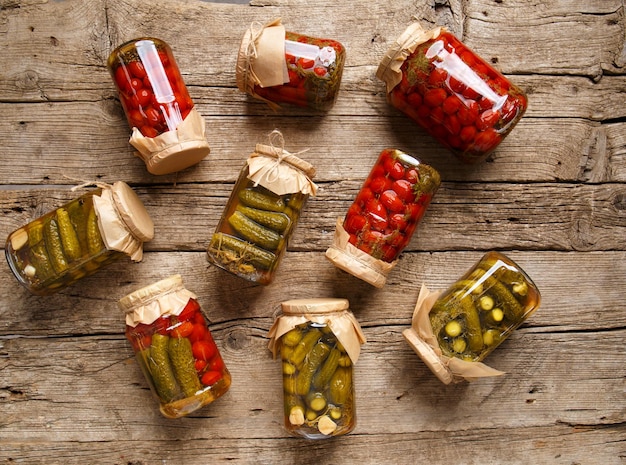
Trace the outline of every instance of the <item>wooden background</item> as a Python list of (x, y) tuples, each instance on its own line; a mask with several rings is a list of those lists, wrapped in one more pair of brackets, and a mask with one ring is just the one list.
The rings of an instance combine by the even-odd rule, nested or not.
[[(221, 4), (191, 0), (0, 0), (0, 237), (78, 195), (69, 188), (83, 181), (126, 181), (135, 188), (155, 222), (156, 235), (140, 265), (123, 260), (53, 297), (33, 297), (18, 285), (6, 265), (0, 266), (0, 464), (87, 464), (317, 463), (322, 464), (626, 464), (626, 85), (625, 6), (623, 0), (415, 0), (365, 1), (254, 0), (248, 4)], [(528, 92), (530, 105), (525, 117), (490, 159), (477, 167), (464, 166), (386, 102), (383, 84), (374, 77), (378, 61), (415, 15), (425, 27), (443, 24)], [(487, 250), (503, 250), (529, 273), (543, 294), (540, 310), (485, 361), (508, 374), (502, 377), (450, 386), (441, 385), (400, 336), (409, 325), (420, 285), (444, 290)], [(355, 372), (358, 418), (353, 434), (317, 443), (286, 436), (282, 424), (281, 367), (268, 352), (266, 335), (281, 300), (323, 296), (347, 297), (368, 338)], [(124, 319), (115, 302), (124, 294), (178, 272), (189, 289), (197, 293), (234, 381), (230, 391), (213, 404), (182, 420), (163, 419), (123, 335)], [(273, 285), (257, 287), (207, 264), (204, 251), (247, 154), (275, 128), (283, 131), (288, 151), (309, 150), (304, 157), (318, 168), (319, 195), (309, 201)], [(123, 41), (144, 35), (156, 36), (170, 43), (199, 112), (206, 118), (211, 157), (184, 172), (158, 177), (149, 174), (128, 143), (129, 130), (105, 64), (110, 51)], [(343, 216), (379, 153), (385, 147), (398, 147), (437, 167), (444, 181), (418, 230), (384, 289), (378, 290), (333, 267), (324, 257), (338, 216)], [(340, 95), (334, 108), (324, 116), (292, 108), (276, 113), (236, 90), (234, 68), (240, 40), (250, 23), (282, 17), (289, 31), (340, 40), (349, 51)]]

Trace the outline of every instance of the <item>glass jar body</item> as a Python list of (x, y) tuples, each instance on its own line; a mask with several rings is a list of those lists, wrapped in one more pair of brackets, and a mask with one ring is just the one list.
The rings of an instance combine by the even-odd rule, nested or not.
[(540, 293), (533, 282), (520, 267), (509, 258), (499, 252), (488, 252), (464, 275), (438, 298), (430, 312), (429, 317), (434, 334), (444, 355), (472, 362), (480, 362), (501, 343), (537, 309), (540, 303)]
[(186, 117), (194, 106), (181, 75), (171, 49), (167, 43), (155, 38), (142, 38), (133, 40), (121, 45), (112, 52), (108, 60), (108, 68), (118, 91), (121, 103), (130, 127), (139, 129), (144, 137), (155, 137), (167, 131), (174, 131)]
[(149, 384), (151, 390), (160, 403), (160, 411), (165, 417), (176, 418), (184, 416), (210, 403), (228, 391), (231, 383), (231, 376), (212, 337), (205, 318), (197, 301), (192, 298), (178, 316), (162, 316), (152, 323), (126, 327), (126, 336), (135, 352), (136, 358)]
[(282, 85), (266, 87), (255, 85), (253, 91), (258, 95), (274, 103), (286, 103), (323, 111), (329, 110), (335, 103), (339, 89), (345, 61), (345, 47), (335, 40), (315, 38), (291, 32), (285, 32), (285, 57), (290, 81)]
[(102, 239), (92, 197), (101, 193), (101, 189), (95, 189), (46, 214), (11, 233), (8, 238), (5, 248), (5, 255), (11, 270), (19, 282), (32, 293), (38, 295), (50, 295), (61, 290), (124, 255), (123, 253), (107, 249)]
[(326, 324), (308, 322), (299, 325), (281, 336), (279, 344), (282, 363), (284, 402), (284, 419), (286, 429), (293, 434), (310, 439), (321, 439), (346, 434), (353, 430), (356, 424), (356, 414), (353, 379), (353, 366), (350, 358), (336, 336)]
[(272, 280), (294, 230), (308, 195), (300, 192), (282, 195), (278, 195), (260, 185), (256, 185), (248, 176), (249, 172), (247, 164), (242, 170), (207, 249), (208, 260), (215, 265), (235, 275), (250, 281), (262, 284), (269, 284)]
[(482, 161), (494, 150), (522, 117), (527, 107), (527, 98), (524, 92), (466, 46), (451, 33), (443, 30), (439, 36), (420, 45), (401, 65), (402, 81), (387, 95), (390, 103), (426, 129), (429, 134), (449, 149), (462, 161), (470, 164)]
[(345, 217), (343, 227), (350, 236), (349, 242), (361, 250), (378, 259), (388, 262), (396, 260), (402, 251), (409, 243), (413, 233), (427, 208), (440, 183), (440, 176), (434, 168), (405, 153), (395, 149), (385, 149), (381, 153)]

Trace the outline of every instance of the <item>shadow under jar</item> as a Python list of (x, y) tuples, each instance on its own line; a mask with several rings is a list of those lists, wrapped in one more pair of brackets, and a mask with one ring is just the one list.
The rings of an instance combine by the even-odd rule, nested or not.
[(471, 164), (485, 160), (518, 123), (527, 108), (527, 97), (523, 91), (444, 28), (439, 27), (426, 32), (417, 24), (412, 24), (400, 37), (381, 62), (377, 71), (377, 77), (386, 83), (389, 102), (420, 125), (434, 138), (454, 153), (461, 161)]

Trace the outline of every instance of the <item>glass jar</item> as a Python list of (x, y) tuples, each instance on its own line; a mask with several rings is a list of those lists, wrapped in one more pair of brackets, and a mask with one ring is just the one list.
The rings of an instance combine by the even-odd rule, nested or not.
[(99, 188), (90, 191), (12, 232), (8, 237), (5, 248), (5, 255), (11, 270), (19, 282), (32, 293), (38, 295), (50, 295), (67, 287), (82, 278), (91, 274), (125, 254), (135, 261), (141, 261), (143, 254), (142, 243), (152, 239), (154, 234), (153, 224), (142, 202), (126, 183), (119, 181), (111, 185), (99, 184)]
[(155, 174), (166, 174), (181, 170), (197, 163), (207, 156), (210, 150), (205, 137), (205, 121), (195, 109), (169, 45), (161, 40), (153, 38), (138, 38), (122, 44), (110, 54), (107, 65), (119, 94), (120, 100), (129, 124), (133, 131), (130, 142), (139, 151), (138, 155), (144, 160), (150, 173)]
[(287, 31), (278, 19), (262, 27), (250, 26), (242, 41), (237, 64), (237, 83), (240, 90), (254, 97), (266, 101), (275, 110), (282, 102), (327, 112), (334, 104), (339, 90), (346, 54), (342, 44), (334, 40), (311, 37)]
[(524, 92), (513, 84), (490, 64), (481, 58), (444, 28), (438, 27), (430, 31), (425, 31), (417, 24), (412, 24), (401, 36), (383, 59), (377, 71), (377, 77), (386, 83), (389, 102), (424, 128), (427, 132), (464, 162), (475, 163), (485, 160), (519, 121), (527, 108), (527, 98)]
[(126, 315), (126, 336), (132, 347), (138, 362), (154, 396), (158, 399), (161, 413), (168, 418), (178, 418), (189, 414), (202, 407), (211, 403), (229, 390), (231, 378), (212, 336), (196, 296), (185, 288), (180, 275), (174, 275), (136, 291), (119, 300), (118, 305)]
[(383, 287), (386, 281), (386, 277), (396, 263), (400, 254), (410, 241), (414, 231), (440, 184), (440, 175), (435, 169), (416, 158), (397, 149), (385, 149), (381, 153), (358, 194), (343, 220), (338, 219), (333, 243), (326, 253), (326, 257), (338, 267), (356, 276), (377, 287)]
[[(540, 302), (540, 294), (535, 284), (515, 262), (501, 253), (493, 251), (486, 254), (454, 284), (439, 296), (435, 294), (431, 295), (428, 303), (422, 304), (429, 296), (420, 294), (411, 329), (404, 330), (403, 334), (412, 347), (442, 381), (446, 383), (485, 376), (499, 375), (503, 373), (479, 363), (508, 337), (518, 327), (538, 309)], [(427, 290), (422, 289), (422, 293), (429, 294)]]
[(311, 165), (281, 148), (257, 144), (256, 149), (242, 169), (207, 249), (207, 257), (211, 263), (244, 279), (261, 284), (269, 284), (272, 280), (297, 224), (301, 211), (309, 195), (315, 195), (317, 187), (311, 180), (316, 172)]
[(349, 309), (349, 302), (345, 299), (320, 298), (291, 300), (281, 303), (282, 315), (278, 316), (269, 333), (270, 340), (269, 347), (275, 358), (280, 352), (282, 363), (284, 406), (284, 421), (286, 429), (292, 434), (310, 439), (321, 439), (346, 434), (353, 430), (356, 424), (356, 407), (353, 378), (353, 366), (358, 360), (361, 345), (366, 341), (358, 323)]

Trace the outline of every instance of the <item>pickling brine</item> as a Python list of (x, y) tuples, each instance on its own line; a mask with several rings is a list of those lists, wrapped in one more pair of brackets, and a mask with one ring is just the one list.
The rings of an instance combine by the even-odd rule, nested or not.
[(527, 97), (523, 91), (449, 32), (442, 28), (425, 31), (417, 24), (412, 24), (383, 58), (376, 75), (387, 84), (388, 99), (390, 103), (424, 128), (433, 137), (450, 150), (461, 160), (468, 163), (476, 163), (487, 158), (519, 121), (527, 108)]
[(346, 52), (342, 44), (335, 40), (312, 37), (287, 31), (278, 20), (266, 25), (261, 31), (248, 30), (242, 42), (237, 69), (237, 78), (239, 89), (272, 105), (285, 103), (327, 112), (334, 104), (339, 90), (345, 59)]
[(386, 275), (409, 242), (420, 220), (424, 214), (440, 184), (440, 175), (433, 167), (422, 162), (416, 158), (397, 149), (385, 149), (381, 153), (342, 222), (338, 222), (334, 243), (325, 254), (335, 265), (378, 287), (384, 285)]
[(111, 186), (95, 189), (71, 201), (16, 230), (9, 235), (5, 248), (6, 259), (17, 280), (33, 294), (50, 295), (69, 286), (126, 254), (136, 261), (142, 260), (142, 243), (151, 240), (154, 233), (153, 224), (140, 200), (128, 185), (122, 182), (118, 182)]
[(158, 400), (161, 412), (165, 417), (174, 418), (185, 416), (202, 407), (211, 403), (229, 390), (231, 378), (211, 333), (195, 295), (184, 288), (180, 275), (175, 275), (129, 294), (119, 301), (119, 306), (126, 314), (126, 337), (130, 343), (151, 390)]

